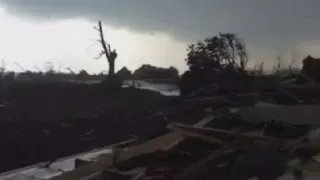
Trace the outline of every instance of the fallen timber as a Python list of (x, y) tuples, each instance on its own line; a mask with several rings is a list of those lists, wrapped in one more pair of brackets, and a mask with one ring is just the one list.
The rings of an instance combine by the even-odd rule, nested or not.
[[(122, 161), (126, 160), (141, 154), (153, 152), (159, 149), (165, 150), (170, 149), (177, 144), (184, 140), (184, 137), (180, 136), (180, 134), (175, 132), (169, 133), (146, 142), (140, 145), (128, 148), (128, 149), (118, 154), (117, 160)], [(99, 160), (86, 165), (84, 165), (72, 171), (64, 173), (63, 174), (52, 178), (54, 180), (70, 180), (86, 179), (86, 177), (93, 177), (109, 167), (113, 164), (113, 155), (107, 156)], [(210, 116), (193, 125), (196, 127), (199, 127), (203, 126), (214, 118), (213, 116)]]
[[(306, 136), (300, 137), (297, 139), (278, 139), (274, 137), (264, 136), (262, 126), (257, 126), (256, 130), (249, 130), (245, 127), (237, 127), (229, 130), (225, 130), (213, 127), (203, 127), (212, 121), (215, 121), (216, 116), (209, 116), (193, 126), (176, 123), (170, 123), (168, 127), (172, 132), (137, 145), (123, 149), (114, 149), (116, 154), (105, 156), (94, 162), (90, 162), (70, 172), (66, 172), (53, 178), (54, 180), (81, 179), (130, 179), (141, 180), (172, 179), (176, 180), (185, 179), (196, 179), (227, 178), (232, 179), (231, 175), (234, 177), (249, 178), (248, 172), (244, 175), (235, 173), (233, 169), (232, 159), (234, 159), (242, 153), (248, 151), (248, 147), (254, 145), (263, 147), (263, 144), (278, 147), (285, 160), (271, 164), (265, 167), (271, 168), (274, 167), (273, 173), (265, 173), (260, 176), (272, 176), (272, 178), (280, 177), (283, 174), (287, 173), (286, 164), (289, 160), (300, 156), (295, 152), (302, 147), (309, 147), (311, 143), (305, 142)], [(317, 150), (309, 154), (309, 158), (317, 154)], [(260, 158), (269, 156), (266, 151), (265, 154)]]
[[(167, 179), (197, 179), (201, 178), (206, 179), (222, 177), (228, 176), (229, 173), (236, 177), (241, 177), (232, 171), (232, 160), (240, 154), (247, 150), (246, 146), (257, 145), (267, 143), (277, 146), (281, 149), (281, 153), (288, 159), (281, 164), (286, 164), (289, 158), (301, 157), (295, 152), (303, 147), (309, 147), (311, 143), (305, 142), (305, 138), (298, 139), (282, 139), (263, 136), (263, 127), (259, 126), (254, 130), (249, 130), (245, 127), (235, 128), (224, 130), (214, 126), (202, 128), (216, 117), (210, 116), (191, 127), (183, 124), (171, 123), (167, 127), (174, 131), (152, 139), (144, 143), (122, 149), (114, 149), (115, 154), (103, 157), (96, 161), (85, 164), (74, 170), (52, 178), (56, 180), (79, 179), (134, 179), (138, 180)], [(185, 104), (190, 105), (196, 105), (202, 102), (205, 106), (216, 109), (216, 105), (225, 104), (228, 106), (239, 106), (235, 102), (220, 96), (219, 98), (206, 98), (185, 100)], [(286, 169), (279, 167), (274, 175), (274, 179), (282, 174), (286, 173)], [(242, 96), (257, 96), (248, 94)], [(309, 156), (315, 155), (317, 153), (311, 153)]]
[[(308, 139), (308, 134), (296, 133), (301, 135), (294, 137), (280, 137), (276, 135), (266, 134), (263, 126), (257, 125), (255, 130), (244, 127), (231, 127), (226, 130), (219, 127), (211, 126), (207, 126), (208, 121), (201, 126), (189, 126), (184, 124), (170, 123), (167, 127), (173, 131), (173, 132), (151, 140), (145, 143), (134, 147), (130, 147), (125, 151), (120, 151), (116, 160), (109, 157), (104, 159), (100, 159), (100, 166), (95, 166), (95, 162), (89, 163), (87, 169), (91, 169), (90, 173), (84, 173), (84, 169), (75, 170), (73, 175), (56, 177), (55, 179), (77, 179), (83, 173), (82, 179), (130, 179), (141, 180), (172, 179), (177, 180), (184, 179), (217, 179), (240, 180), (249, 178), (255, 176), (262, 180), (281, 179), (286, 178), (288, 174), (293, 175), (297, 172), (297, 166), (290, 171), (287, 164), (293, 159), (299, 159), (305, 168), (310, 164), (317, 164), (312, 161), (312, 158), (319, 153), (319, 149), (313, 146)], [(248, 113), (249, 109), (242, 104), (252, 106), (251, 102), (240, 104), (222, 95), (221, 97), (210, 97), (187, 99), (183, 100), (185, 105), (192, 106), (210, 107), (214, 109), (222, 107), (240, 107), (240, 114), (244, 115), (246, 119), (253, 123), (257, 120), (261, 120), (263, 117), (268, 117), (262, 120), (267, 121), (274, 119), (283, 120), (291, 119), (293, 116), (301, 121), (301, 117), (290, 114), (292, 112), (300, 114), (298, 110), (291, 111), (298, 106), (284, 107), (264, 107), (259, 109), (259, 112), (255, 109)], [(300, 98), (282, 88), (277, 87), (277, 90), (281, 95), (300, 103)], [(257, 94), (242, 94), (232, 98), (236, 99), (250, 97), (257, 98)], [(243, 156), (247, 158), (249, 153), (249, 163), (243, 163), (237, 158)], [(271, 154), (262, 150), (264, 146), (273, 150)], [(310, 117), (316, 113), (300, 113), (309, 115)], [(256, 154), (251, 155), (251, 147)], [(264, 93), (264, 95), (273, 95), (273, 93)], [(258, 161), (265, 161), (269, 163), (265, 164)], [(279, 160), (267, 161), (273, 158)], [(259, 114), (252, 118), (252, 114)], [(241, 168), (241, 173), (236, 170)], [(319, 107), (315, 107), (313, 112)], [(245, 168), (245, 166), (250, 166), (250, 168)], [(312, 117), (316, 119), (316, 115)]]
[[(207, 143), (210, 148), (211, 151), (216, 151), (215, 147), (214, 145), (218, 146), (222, 148), (223, 144), (227, 141), (231, 141), (230, 138), (234, 138), (230, 135), (224, 134), (223, 133), (215, 132), (203, 131), (203, 129), (197, 129), (183, 128), (179, 127), (174, 124), (170, 123), (172, 124), (169, 124), (168, 128), (179, 134), (180, 136), (185, 137), (183, 141), (175, 140), (171, 143), (173, 144), (168, 145), (166, 149), (167, 149), (166, 153), (170, 153), (173, 147), (174, 148), (180, 145), (186, 141), (198, 141), (200, 140), (199, 144), (203, 143), (203, 145)], [(240, 134), (239, 137), (248, 131), (248, 129), (244, 128), (222, 128), (219, 126), (210, 126), (206, 125), (205, 127), (214, 127), (210, 129), (229, 131), (228, 132), (232, 133), (236, 133)], [(296, 142), (298, 143), (288, 143), (288, 147), (282, 149), (295, 151), (295, 148), (291, 148), (291, 147), (295, 147), (308, 146), (308, 143), (305, 144), (301, 142), (305, 140), (300, 140)], [(271, 111), (264, 107), (263, 110), (267, 113), (256, 113), (260, 115), (256, 118), (252, 118), (253, 120), (257, 119), (261, 119), (261, 116), (266, 117), (265, 114), (267, 115), (270, 114), (275, 116), (273, 117), (278, 117), (280, 116), (275, 113), (271, 113), (275, 111)], [(209, 107), (221, 106), (221, 102), (215, 101), (209, 98), (207, 98), (206, 103), (202, 103), (204, 104), (208, 104)], [(131, 173), (129, 173), (118, 170), (113, 169), (112, 173), (111, 172), (110, 168), (107, 168), (110, 173), (110, 174), (115, 174), (119, 173), (120, 174), (125, 174), (127, 175)], [(141, 170), (136, 177), (137, 178), (145, 176), (143, 175), (148, 173), (148, 177), (152, 175), (148, 172), (146, 173), (145, 170)], [(184, 104), (198, 106), (199, 103), (205, 100), (200, 100), (200, 102), (196, 102), (192, 100), (187, 100), (191, 103), (186, 103)], [(268, 136), (268, 135), (259, 131), (259, 128), (257, 128), (257, 132), (247, 133), (250, 134), (258, 134)], [(222, 162), (223, 163), (217, 163), (219, 167), (224, 167), (226, 163)], [(98, 174), (101, 174), (101, 172), (97, 172), (99, 173), (91, 175), (88, 177), (85, 178), (94, 177)], [(243, 139), (243, 144), (247, 143), (247, 140), (249, 144), (249, 139)], [(250, 143), (254, 143), (259, 142), (260, 140), (255, 140), (257, 141), (253, 142), (250, 139)], [(285, 113), (283, 114), (288, 114), (288, 112), (285, 112), (281, 110), (279, 111)], [(232, 102), (228, 103), (233, 105), (237, 103)], [(179, 151), (187, 151), (182, 148), (183, 149), (179, 149)], [(269, 120), (270, 120), (270, 116), (266, 118), (264, 119)], [(279, 105), (273, 105), (278, 107), (274, 107), (279, 109)], [(233, 148), (230, 148), (230, 149), (226, 151), (232, 151)], [(92, 163), (88, 161), (84, 164)], [(187, 168), (180, 167), (182, 168), (180, 169), (186, 169), (187, 172)], [(288, 109), (288, 107), (284, 107), (283, 109)], [(175, 110), (177, 109), (173, 108), (173, 114)], [(216, 108), (208, 108), (212, 110), (211, 111)], [(252, 112), (256, 112), (255, 108)], [(293, 112), (299, 113), (298, 109), (297, 111)], [(234, 149), (239, 149), (237, 146)], [(116, 161), (113, 158), (112, 162)], [(147, 169), (152, 169), (152, 168), (148, 166), (149, 168)], [(180, 119), (178, 118), (171, 118), (174, 119)], [(141, 142), (135, 142), (136, 144)], [(193, 145), (194, 148), (197, 145)], [(123, 146), (124, 149), (127, 146)], [(241, 105), (242, 108), (246, 108), (244, 107)], [(291, 116), (298, 117), (294, 115), (293, 115)], [(283, 139), (281, 138), (275, 138), (278, 139)], [(269, 141), (267, 140), (262, 140), (263, 141)], [(213, 147), (209, 146), (211, 144)], [(106, 171), (108, 170), (104, 170), (102, 172)], [(188, 123), (186, 122), (181, 122), (184, 123)], [(182, 173), (178, 172), (180, 173), (175, 173), (177, 174)], [(197, 119), (199, 118), (195, 118), (193, 119)], [(161, 149), (165, 149), (164, 147)], [(108, 173), (104, 173), (105, 175)], [(293, 139), (297, 138), (295, 137), (296, 138), (291, 138)], [(196, 142), (193, 143), (197, 144)], [(223, 98), (222, 101), (224, 100)], [(252, 113), (247, 113), (250, 114)], [(275, 118), (278, 119), (280, 118)], [(172, 121), (167, 121), (170, 122)], [(181, 139), (183, 138), (178, 138)], [(240, 145), (242, 144), (241, 142)], [(112, 156), (115, 157), (117, 156)], [(101, 158), (96, 158), (99, 159)], [(196, 172), (198, 171), (197, 169)], [(153, 177), (155, 176), (154, 174)]]
[[(219, 179), (232, 179), (237, 176), (240, 179), (245, 179), (255, 175), (254, 172), (257, 168), (249, 170), (245, 168), (246, 173), (239, 174), (233, 170), (247, 165), (237, 163), (237, 157), (248, 152), (251, 146), (264, 147), (265, 143), (273, 149), (280, 149), (280, 156), (277, 151), (273, 154), (269, 154), (265, 151), (259, 156), (255, 155), (250, 167), (261, 166), (257, 161), (269, 161), (264, 157), (278, 157), (285, 160), (271, 162), (263, 168), (259, 169), (260, 178), (268, 179), (265, 177), (276, 179), (287, 172), (287, 162), (294, 158), (305, 159), (310, 159), (319, 152), (317, 149), (310, 151), (311, 145), (306, 139), (306, 135), (295, 138), (286, 138), (272, 137), (264, 135), (264, 129), (263, 125), (256, 125), (254, 130), (247, 127), (244, 122), (237, 123), (242, 127), (231, 127), (226, 130), (214, 125), (208, 127), (208, 124), (217, 121), (217, 116), (209, 116), (193, 126), (189, 126), (181, 123), (170, 123), (167, 127), (173, 131), (162, 136), (154, 138), (149, 141), (133, 146), (114, 149), (115, 154), (105, 156), (93, 162), (89, 162), (74, 170), (52, 178), (53, 180), (86, 179), (134, 179), (138, 180), (173, 179), (210, 179), (214, 178)], [(185, 104), (189, 105), (203, 103), (208, 107), (212, 109), (216, 109), (216, 104), (221, 104), (221, 102), (226, 102), (227, 106), (240, 107), (235, 102), (220, 96), (219, 98), (205, 98), (189, 100), (185, 100)], [(271, 172), (261, 173), (267, 171), (265, 167), (269, 168)], [(257, 96), (250, 94), (240, 95), (243, 96)], [(229, 110), (225, 110), (218, 113), (225, 113)], [(306, 158), (300, 154), (307, 154)], [(301, 150), (308, 153), (299, 153)]]

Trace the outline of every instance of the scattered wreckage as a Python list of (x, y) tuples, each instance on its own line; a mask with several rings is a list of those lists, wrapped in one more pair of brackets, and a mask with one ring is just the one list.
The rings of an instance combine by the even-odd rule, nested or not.
[(197, 179), (215, 179), (242, 180), (256, 177), (262, 180), (297, 178), (302, 177), (306, 179), (311, 179), (318, 176), (316, 168), (320, 163), (316, 158), (320, 150), (320, 131), (315, 125), (294, 125), (289, 122), (288, 123), (272, 120), (265, 122), (246, 120), (241, 117), (243, 107), (238, 109), (222, 108), (208, 113), (208, 116), (193, 126), (179, 123), (169, 123), (167, 128), (173, 131), (166, 134), (147, 141), (143, 141), (137, 142), (122, 148), (113, 148), (113, 153), (104, 156), (92, 161), (82, 161), (81, 165), (72, 171), (66, 172), (52, 178), (53, 180), (100, 179), (162, 180)]
[[(194, 125), (188, 125), (177, 123), (169, 123), (168, 127), (172, 132), (145, 142), (140, 143), (122, 148), (117, 147), (113, 149), (113, 153), (91, 161), (82, 161), (81, 165), (72, 171), (66, 172), (58, 176), (51, 178), (55, 180), (86, 179), (114, 179), (149, 180), (171, 179), (175, 180), (184, 179), (222, 179), (234, 180), (246, 179), (256, 177), (263, 180), (274, 179), (283, 179), (291, 177), (305, 176), (307, 180), (309, 176), (316, 175), (315, 167), (320, 163), (315, 158), (320, 150), (320, 130), (315, 127), (307, 125), (290, 125), (279, 122), (273, 121), (266, 123), (255, 123), (243, 121), (233, 113), (221, 111), (208, 116)], [(278, 134), (281, 129), (286, 131), (286, 134)], [(229, 128), (224, 126), (226, 121), (229, 121)]]
[[(185, 100), (184, 104), (188, 106), (195, 104), (205, 108), (206, 117), (193, 125), (171, 122), (166, 126), (171, 132), (149, 139), (134, 139), (119, 146), (111, 146), (112, 153), (105, 154), (93, 159), (75, 159), (75, 168), (69, 171), (63, 172), (49, 178), (53, 180), (93, 180), (97, 179), (124, 180), (183, 180), (206, 179), (243, 180), (257, 178), (261, 180), (271, 180), (304, 179), (308, 180), (318, 179), (319, 175), (320, 162), (317, 157), (320, 152), (320, 130), (317, 125), (317, 119), (320, 115), (319, 107), (315, 105), (301, 105), (283, 106), (267, 103), (256, 103), (252, 105), (240, 106), (228, 97), (217, 97), (201, 98)], [(291, 98), (299, 99), (282, 89), (280, 92)], [(237, 95), (236, 99), (246, 97), (251, 99), (253, 95)], [(300, 119), (305, 115), (305, 120)]]

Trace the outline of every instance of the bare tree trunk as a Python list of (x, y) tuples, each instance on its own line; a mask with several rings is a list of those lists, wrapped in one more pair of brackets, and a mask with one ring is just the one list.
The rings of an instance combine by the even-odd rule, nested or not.
[(100, 40), (104, 53), (105, 54), (108, 61), (109, 61), (110, 58), (109, 53), (110, 53), (106, 44), (104, 37), (102, 25), (101, 21), (99, 21), (98, 24), (99, 30), (98, 28), (100, 36)]
[(110, 60), (109, 62), (108, 60), (109, 66), (109, 70), (108, 75), (109, 77), (113, 77), (115, 74), (115, 61), (114, 60)]
[(98, 28), (95, 28), (99, 31), (101, 46), (102, 44), (103, 51), (102, 51), (97, 59), (98, 59), (103, 55), (105, 55), (107, 59), (109, 64), (109, 68), (108, 77), (111, 78), (115, 75), (115, 60), (117, 57), (117, 55), (116, 50), (111, 50), (111, 48), (110, 44), (106, 43), (103, 32), (102, 24), (100, 20), (98, 23)]

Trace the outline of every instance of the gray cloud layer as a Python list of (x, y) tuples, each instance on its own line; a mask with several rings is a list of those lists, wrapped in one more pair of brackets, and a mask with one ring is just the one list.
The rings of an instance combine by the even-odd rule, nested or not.
[(85, 17), (96, 20), (101, 18), (106, 23), (122, 27), (127, 27), (134, 30), (151, 32), (154, 31), (164, 31), (184, 40), (196, 40), (222, 32), (235, 32), (239, 34), (249, 43), (256, 45), (266, 45), (275, 48), (282, 48), (285, 46), (302, 41), (315, 40), (320, 40), (320, 25), (318, 22), (320, 15), (319, 9), (320, 5), (320, 0), (196, 0), (105, 0), (0, 0), (9, 12), (17, 15), (30, 16), (36, 18), (46, 19), (59, 18)]

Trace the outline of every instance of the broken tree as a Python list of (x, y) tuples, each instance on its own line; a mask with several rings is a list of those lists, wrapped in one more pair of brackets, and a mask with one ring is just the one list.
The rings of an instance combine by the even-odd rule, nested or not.
[(115, 73), (115, 60), (117, 57), (117, 53), (115, 49), (112, 50), (110, 44), (108, 43), (106, 43), (104, 36), (102, 25), (102, 22), (100, 21), (98, 21), (98, 27), (95, 27), (96, 30), (98, 30), (100, 36), (100, 40), (99, 41), (101, 44), (103, 49), (99, 55), (96, 59), (100, 59), (104, 54), (106, 57), (109, 65), (109, 69), (108, 76), (110, 78), (114, 77)]

